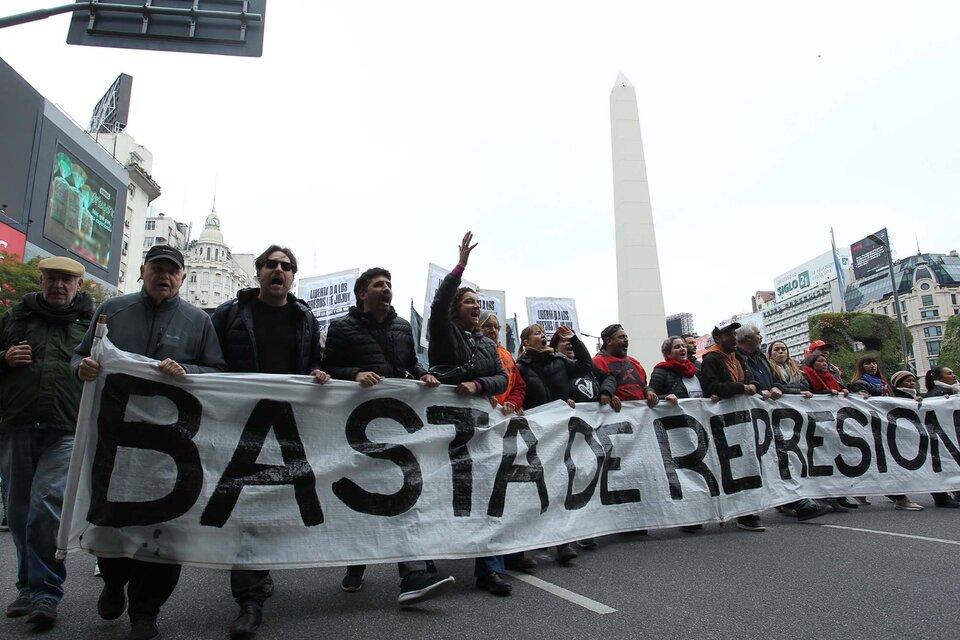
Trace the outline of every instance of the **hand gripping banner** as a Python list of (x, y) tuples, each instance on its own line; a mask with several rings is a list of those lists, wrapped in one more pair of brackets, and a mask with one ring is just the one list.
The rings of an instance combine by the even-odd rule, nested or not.
[(147, 358), (124, 353), (103, 340), (100, 377), (85, 390), (59, 540), (61, 548), (87, 550), (101, 555), (224, 568), (289, 568), (483, 556), (537, 548), (609, 533), (725, 520), (807, 497), (901, 494), (960, 489), (960, 401), (940, 398), (922, 401), (788, 396), (776, 402), (744, 397), (724, 401), (684, 400), (678, 406), (626, 403), (620, 413), (589, 403), (571, 409), (561, 401), (507, 420), (483, 399), (458, 397), (451, 388), (428, 389), (415, 382), (386, 380), (368, 390), (344, 381), (319, 386), (306, 376), (243, 374), (189, 375), (179, 381), (156, 372)]

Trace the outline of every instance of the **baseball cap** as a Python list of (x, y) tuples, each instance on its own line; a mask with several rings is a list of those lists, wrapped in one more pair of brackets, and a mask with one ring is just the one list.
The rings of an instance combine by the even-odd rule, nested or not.
[(832, 344), (823, 340), (815, 340), (810, 343), (808, 350), (812, 353), (814, 351), (823, 349), (825, 348), (830, 349), (834, 348)]
[(66, 257), (57, 256), (45, 258), (38, 263), (38, 268), (42, 271), (54, 271), (66, 273), (74, 276), (83, 277), (85, 273), (85, 269), (83, 265), (77, 261)]
[(740, 322), (729, 321), (731, 322), (722, 322), (715, 325), (712, 331), (712, 336), (717, 336), (722, 333), (726, 331), (734, 331), (742, 326)]
[(152, 261), (164, 259), (174, 262), (179, 268), (184, 269), (184, 258), (182, 253), (177, 249), (169, 245), (155, 245), (149, 249), (143, 263), (145, 264)]

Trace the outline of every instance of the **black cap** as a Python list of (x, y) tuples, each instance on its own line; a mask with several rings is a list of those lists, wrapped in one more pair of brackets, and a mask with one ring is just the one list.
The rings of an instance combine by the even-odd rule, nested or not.
[(733, 321), (726, 321), (716, 324), (712, 331), (712, 336), (715, 337), (719, 335), (724, 332), (730, 331), (734, 331), (742, 326), (739, 322)]
[(614, 323), (604, 328), (601, 333), (601, 339), (603, 344), (610, 340), (618, 331), (622, 330), (622, 325), (618, 323)]
[(180, 269), (184, 269), (184, 258), (182, 253), (177, 249), (169, 245), (155, 245), (148, 250), (144, 260), (144, 264), (152, 261), (164, 259), (174, 262)]

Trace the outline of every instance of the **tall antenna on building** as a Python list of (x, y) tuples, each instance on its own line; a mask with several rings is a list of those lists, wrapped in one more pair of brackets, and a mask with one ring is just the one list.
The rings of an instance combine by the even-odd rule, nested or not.
[(213, 197), (211, 213), (216, 213), (216, 199), (217, 185), (218, 175), (215, 174), (215, 180), (214, 184)]
[(921, 254), (921, 250), (919, 244), (918, 236), (915, 232), (915, 240), (917, 248), (917, 254), (919, 255)]

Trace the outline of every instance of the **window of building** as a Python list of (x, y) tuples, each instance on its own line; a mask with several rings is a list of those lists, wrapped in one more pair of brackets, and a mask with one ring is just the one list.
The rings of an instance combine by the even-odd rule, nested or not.
[(154, 230), (156, 226), (156, 222), (152, 220), (146, 222), (145, 230)]
[(931, 369), (935, 368), (938, 364), (938, 360), (937, 358), (933, 358), (929, 360), (929, 365), (930, 369)]
[(951, 294), (951, 304), (956, 305), (957, 305), (957, 294)]
[(927, 319), (932, 318), (939, 317), (939, 309), (932, 309), (930, 310), (921, 310), (921, 318)]
[(142, 259), (141, 261), (145, 260), (147, 255), (147, 252), (143, 252), (142, 255)]
[(922, 306), (934, 306), (933, 294), (921, 295), (921, 302)]
[(923, 283), (919, 286), (922, 291), (926, 291), (930, 289), (930, 284), (928, 283)]
[(149, 236), (144, 238), (143, 246), (146, 247), (151, 247), (153, 244), (154, 238)]
[(127, 255), (128, 253), (128, 247), (129, 249), (128, 241), (124, 240), (122, 244), (122, 255)]
[(189, 282), (192, 283), (196, 283), (197, 281), (197, 274), (194, 272), (190, 274), (190, 277)]
[(931, 326), (927, 327), (924, 327), (924, 337), (937, 337), (942, 335), (942, 327), (938, 326)]
[(125, 278), (125, 271), (121, 270), (119, 272), (119, 282), (124, 282)]
[(137, 189), (135, 185), (131, 182), (128, 186), (128, 192), (130, 196), (130, 197), (134, 197), (136, 194)]
[(206, 259), (209, 260), (210, 260), (211, 255), (210, 251), (210, 247), (207, 247), (206, 250)]
[(927, 350), (928, 355), (933, 356), (937, 356), (940, 354), (942, 343), (942, 341), (938, 340), (935, 340), (926, 342)]
[(210, 273), (206, 271), (202, 271), (200, 275), (200, 283), (203, 285), (208, 285), (210, 282)]

